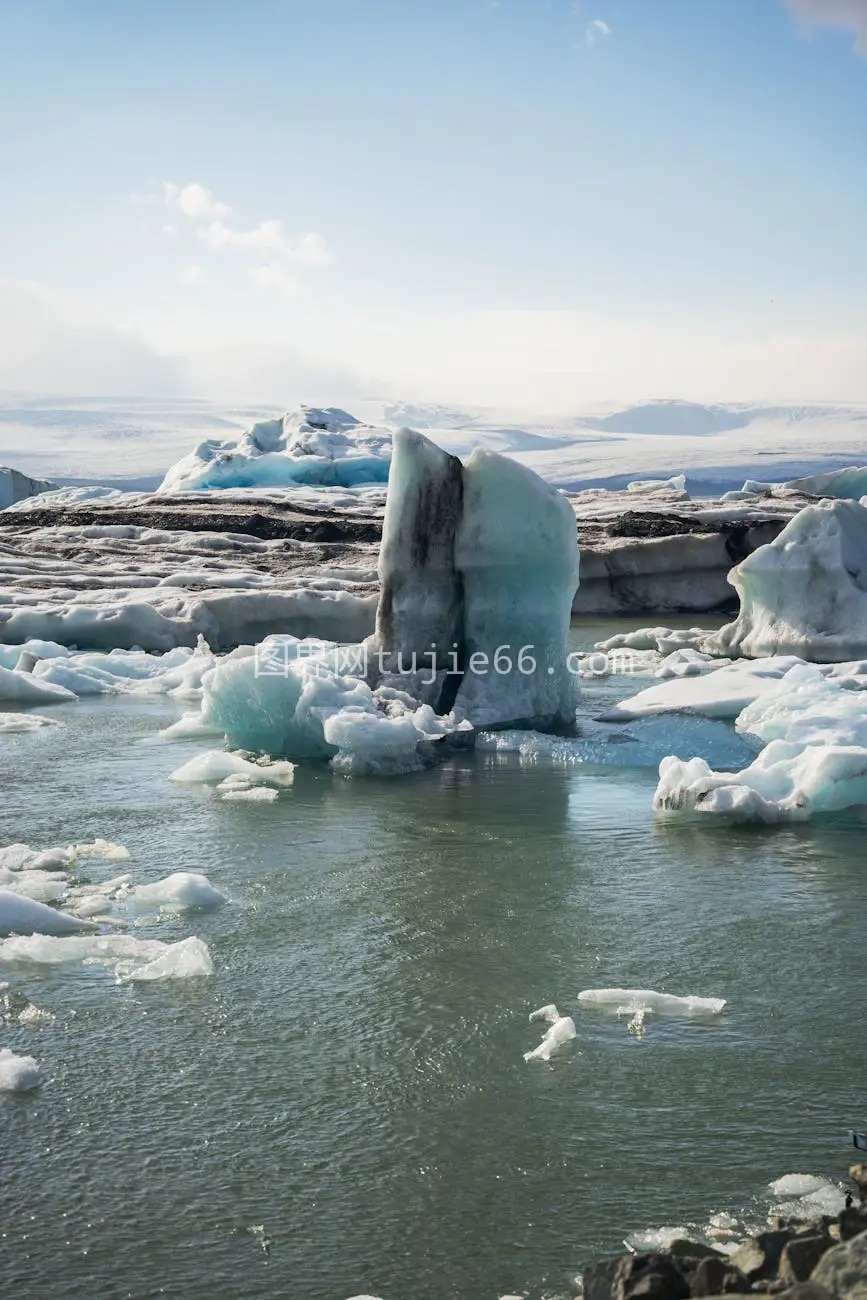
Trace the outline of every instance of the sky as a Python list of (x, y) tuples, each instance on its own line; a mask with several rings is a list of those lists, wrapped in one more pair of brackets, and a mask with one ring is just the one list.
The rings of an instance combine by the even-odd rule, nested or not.
[(661, 396), (701, 400), (867, 400), (867, 0), (244, 0), (0, 0), (0, 388), (38, 392), (156, 396), (180, 394), (271, 402), (347, 402), (364, 395), (554, 412)]

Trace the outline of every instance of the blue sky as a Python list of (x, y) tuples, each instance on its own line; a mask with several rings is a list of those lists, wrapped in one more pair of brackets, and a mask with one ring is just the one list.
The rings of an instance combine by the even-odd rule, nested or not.
[(117, 5), (116, 0), (0, 0), (0, 171), (7, 183), (0, 211), (0, 338), (6, 341), (5, 386), (51, 388), (74, 383), (77, 361), (85, 389), (189, 387), (288, 400), (307, 379), (315, 390), (390, 391), (403, 396), (546, 407), (647, 396), (867, 398), (867, 0), (302, 0), (161, 0)]

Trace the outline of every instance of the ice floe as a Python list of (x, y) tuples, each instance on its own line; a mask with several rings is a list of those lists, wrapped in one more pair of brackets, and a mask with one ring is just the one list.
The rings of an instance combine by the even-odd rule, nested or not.
[(0, 936), (16, 934), (21, 935), (51, 935), (56, 936), (69, 935), (93, 929), (92, 925), (84, 919), (76, 917), (6, 888), (0, 888)]
[(25, 1092), (33, 1089), (41, 1083), (41, 1076), (38, 1064), (33, 1057), (17, 1055), (7, 1048), (0, 1048), (0, 1092)]
[(62, 725), (57, 719), (47, 717), (39, 714), (9, 713), (0, 712), (0, 734), (26, 733), (39, 731), (46, 727)]
[(577, 1036), (574, 1021), (569, 1017), (562, 1017), (555, 1004), (549, 1004), (531, 1013), (528, 1018), (530, 1022), (539, 1021), (547, 1022), (549, 1026), (538, 1046), (524, 1054), (524, 1061), (539, 1060), (548, 1061), (555, 1050)]
[(28, 964), (36, 966), (101, 965), (115, 970), (119, 978), (141, 981), (206, 976), (214, 971), (207, 945), (194, 936), (172, 943), (121, 934), (72, 935), (60, 937), (35, 934), (27, 936), (13, 935), (0, 941), (0, 964)]
[(648, 989), (624, 988), (583, 989), (578, 995), (578, 1003), (616, 1009), (616, 1013), (634, 1012), (641, 1009), (657, 1014), (718, 1015), (726, 1005), (726, 1000), (692, 995), (678, 996)]

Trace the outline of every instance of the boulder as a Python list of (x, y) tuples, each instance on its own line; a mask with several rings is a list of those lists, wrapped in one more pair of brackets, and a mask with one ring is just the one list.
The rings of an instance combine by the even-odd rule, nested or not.
[(743, 1273), (724, 1257), (713, 1255), (701, 1259), (691, 1280), (691, 1294), (695, 1297), (708, 1297), (736, 1293), (745, 1293), (750, 1291), (750, 1283)]
[(752, 1282), (774, 1277), (778, 1269), (783, 1249), (797, 1234), (791, 1227), (763, 1232), (747, 1240), (731, 1257), (731, 1262)]
[(782, 1281), (789, 1285), (807, 1281), (812, 1274), (814, 1269), (824, 1254), (833, 1244), (829, 1236), (820, 1234), (801, 1235), (790, 1241), (783, 1247), (779, 1268), (779, 1276)]
[(810, 1281), (824, 1287), (835, 1300), (867, 1300), (867, 1231), (828, 1250), (821, 1258), (811, 1277)]

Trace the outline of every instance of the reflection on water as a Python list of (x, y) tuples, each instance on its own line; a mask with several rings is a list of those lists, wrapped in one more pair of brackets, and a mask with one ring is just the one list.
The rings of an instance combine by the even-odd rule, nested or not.
[[(58, 1019), (40, 1030), (3, 1031), (3, 1043), (36, 1054), (48, 1080), (36, 1095), (0, 1098), (3, 1176), (0, 1268), (4, 1291), (32, 1299), (169, 1295), (187, 1300), (290, 1296), (334, 1300), (364, 1292), (391, 1300), (488, 1300), (506, 1292), (571, 1294), (570, 1280), (593, 1253), (616, 1248), (627, 1233), (737, 1207), (776, 1175), (794, 1170), (840, 1176), (848, 1165), (843, 1130), (863, 1123), (863, 1026), (859, 1017), (867, 902), (860, 818), (764, 831), (655, 822), (650, 809), (654, 771), (522, 764), (512, 756), (460, 754), (439, 770), (392, 782), (340, 781), (325, 769), (300, 769), (294, 789), (269, 807), (222, 803), (204, 790), (174, 787), (167, 776), (196, 746), (145, 743), (174, 713), (166, 703), (93, 700), (63, 712), (64, 729), (0, 738), (6, 795), (1, 835), (43, 846), (104, 835), (127, 844), (141, 880), (181, 869), (203, 871), (232, 897), (229, 908), (153, 930), (168, 939), (193, 930), (210, 944), (217, 970), (208, 984), (134, 989), (119, 986), (101, 969), (4, 973)], [(649, 1017), (640, 1037), (622, 1019), (577, 1007), (582, 987), (641, 986), (729, 999), (716, 1020)], [(546, 1064), (521, 1059), (540, 1037), (527, 1013), (554, 1000), (579, 1034)]]

